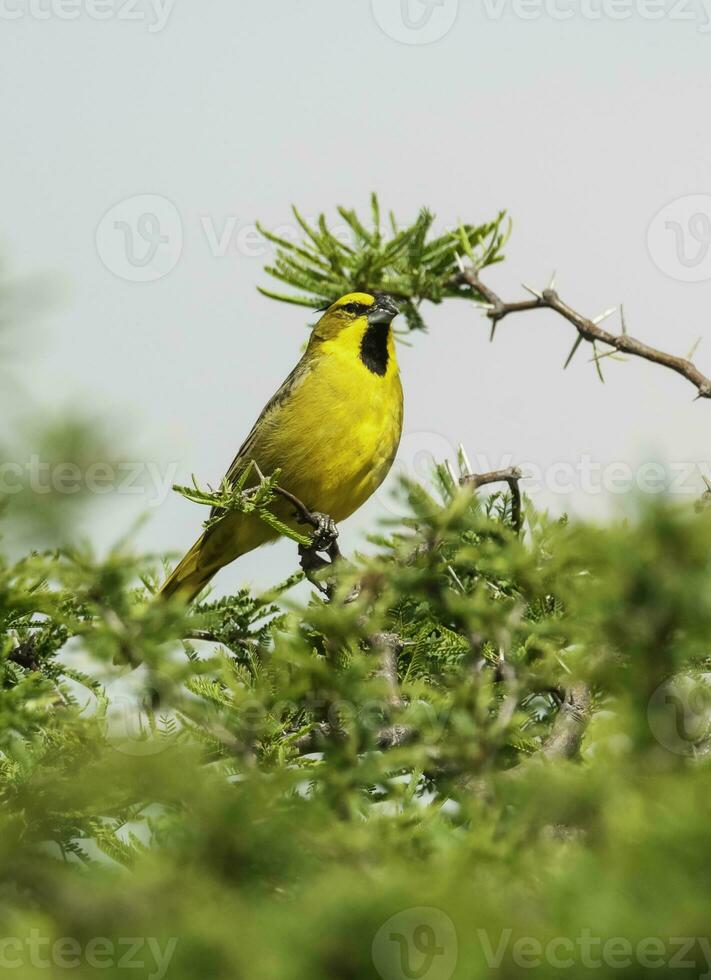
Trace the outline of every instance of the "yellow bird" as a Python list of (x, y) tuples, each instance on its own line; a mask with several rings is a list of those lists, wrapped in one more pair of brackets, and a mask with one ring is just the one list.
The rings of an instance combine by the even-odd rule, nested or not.
[[(280, 469), (279, 484), (311, 509), (340, 523), (368, 499), (387, 475), (396, 453), (402, 430), (403, 398), (391, 325), (399, 309), (387, 294), (349, 293), (328, 307), (314, 328), (303, 357), (272, 399), (268, 402), (228, 470), (226, 481), (233, 484), (253, 460), (265, 476)], [(163, 585), (160, 594), (167, 597), (176, 594), (187, 602), (194, 598), (220, 569), (238, 557), (278, 537), (259, 517), (232, 512), (203, 532)], [(273, 504), (274, 513), (292, 527), (298, 527), (291, 505), (282, 500)]]

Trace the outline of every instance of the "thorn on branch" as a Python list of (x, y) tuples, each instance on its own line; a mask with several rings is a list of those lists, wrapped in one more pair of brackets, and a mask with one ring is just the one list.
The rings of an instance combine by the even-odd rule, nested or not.
[[(628, 335), (623, 306), (620, 306), (621, 334), (614, 334), (600, 326), (603, 319), (615, 312), (611, 309), (595, 319), (586, 318), (562, 301), (552, 285), (540, 292), (524, 283), (524, 287), (535, 299), (512, 302), (504, 302), (495, 291), (483, 283), (476, 268), (471, 267), (457, 274), (450, 283), (453, 287), (468, 288), (470, 296), (478, 303), (483, 298), (488, 307), (487, 316), (495, 324), (510, 314), (538, 309), (550, 309), (572, 324), (584, 340), (603, 344), (621, 352), (633, 355), (665, 367), (687, 379), (697, 390), (697, 399), (711, 398), (711, 380), (700, 372), (690, 360), (663, 352)], [(598, 357), (594, 361), (599, 372)], [(570, 355), (565, 365), (570, 363)]]
[(603, 312), (603, 313), (592, 319), (592, 324), (598, 325), (617, 311), (617, 307), (613, 307)]
[(596, 369), (597, 374), (601, 383), (604, 383), (604, 378), (600, 364), (600, 356), (598, 353), (596, 342), (594, 339), (592, 342), (593, 356), (592, 360), (594, 361)]
[(567, 369), (573, 358), (578, 349), (585, 338), (582, 333), (579, 333), (567, 358), (564, 364), (563, 369)]
[(695, 341), (690, 350), (687, 356), (687, 360), (691, 362), (701, 342), (702, 338), (700, 335)]
[(544, 297), (542, 293), (525, 283), (522, 283), (523, 288), (525, 289), (539, 300), (542, 300)]

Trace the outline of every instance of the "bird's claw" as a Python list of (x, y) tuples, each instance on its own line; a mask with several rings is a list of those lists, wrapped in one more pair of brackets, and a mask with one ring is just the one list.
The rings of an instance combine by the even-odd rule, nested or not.
[[(338, 529), (333, 519), (326, 515), (315, 511), (312, 515), (316, 523), (310, 544), (306, 546), (299, 546), (300, 564), (308, 580), (322, 592), (326, 597), (330, 598), (334, 588), (332, 584), (323, 582), (315, 574), (339, 559), (340, 555), (337, 543), (338, 535)], [(320, 553), (328, 554), (329, 561), (323, 558)]]
[(328, 515), (317, 512), (313, 512), (313, 516), (316, 520), (318, 524), (314, 531), (310, 547), (313, 551), (320, 552), (330, 552), (336, 544), (339, 533), (336, 523)]

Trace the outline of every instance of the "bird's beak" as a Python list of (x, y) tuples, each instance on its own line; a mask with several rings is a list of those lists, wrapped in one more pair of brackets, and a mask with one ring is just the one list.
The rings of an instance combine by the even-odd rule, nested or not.
[(375, 302), (368, 314), (368, 325), (389, 324), (395, 316), (399, 314), (399, 309), (391, 297), (385, 294), (377, 294), (375, 297)]

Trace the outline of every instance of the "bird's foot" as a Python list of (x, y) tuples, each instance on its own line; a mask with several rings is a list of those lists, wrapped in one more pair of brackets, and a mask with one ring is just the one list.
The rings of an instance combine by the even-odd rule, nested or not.
[[(316, 577), (316, 573), (331, 565), (340, 557), (340, 553), (337, 542), (339, 532), (336, 524), (330, 516), (314, 511), (311, 515), (315, 522), (314, 531), (309, 546), (299, 546), (300, 564), (308, 580), (326, 596), (330, 598), (334, 590), (334, 584), (323, 580), (321, 577)], [(321, 553), (327, 554), (329, 560), (324, 559)]]
[(312, 515), (317, 522), (317, 526), (314, 530), (310, 547), (314, 552), (326, 552), (331, 556), (332, 549), (337, 548), (337, 541), (339, 533), (337, 525), (331, 517), (325, 514), (318, 512), (313, 512)]

